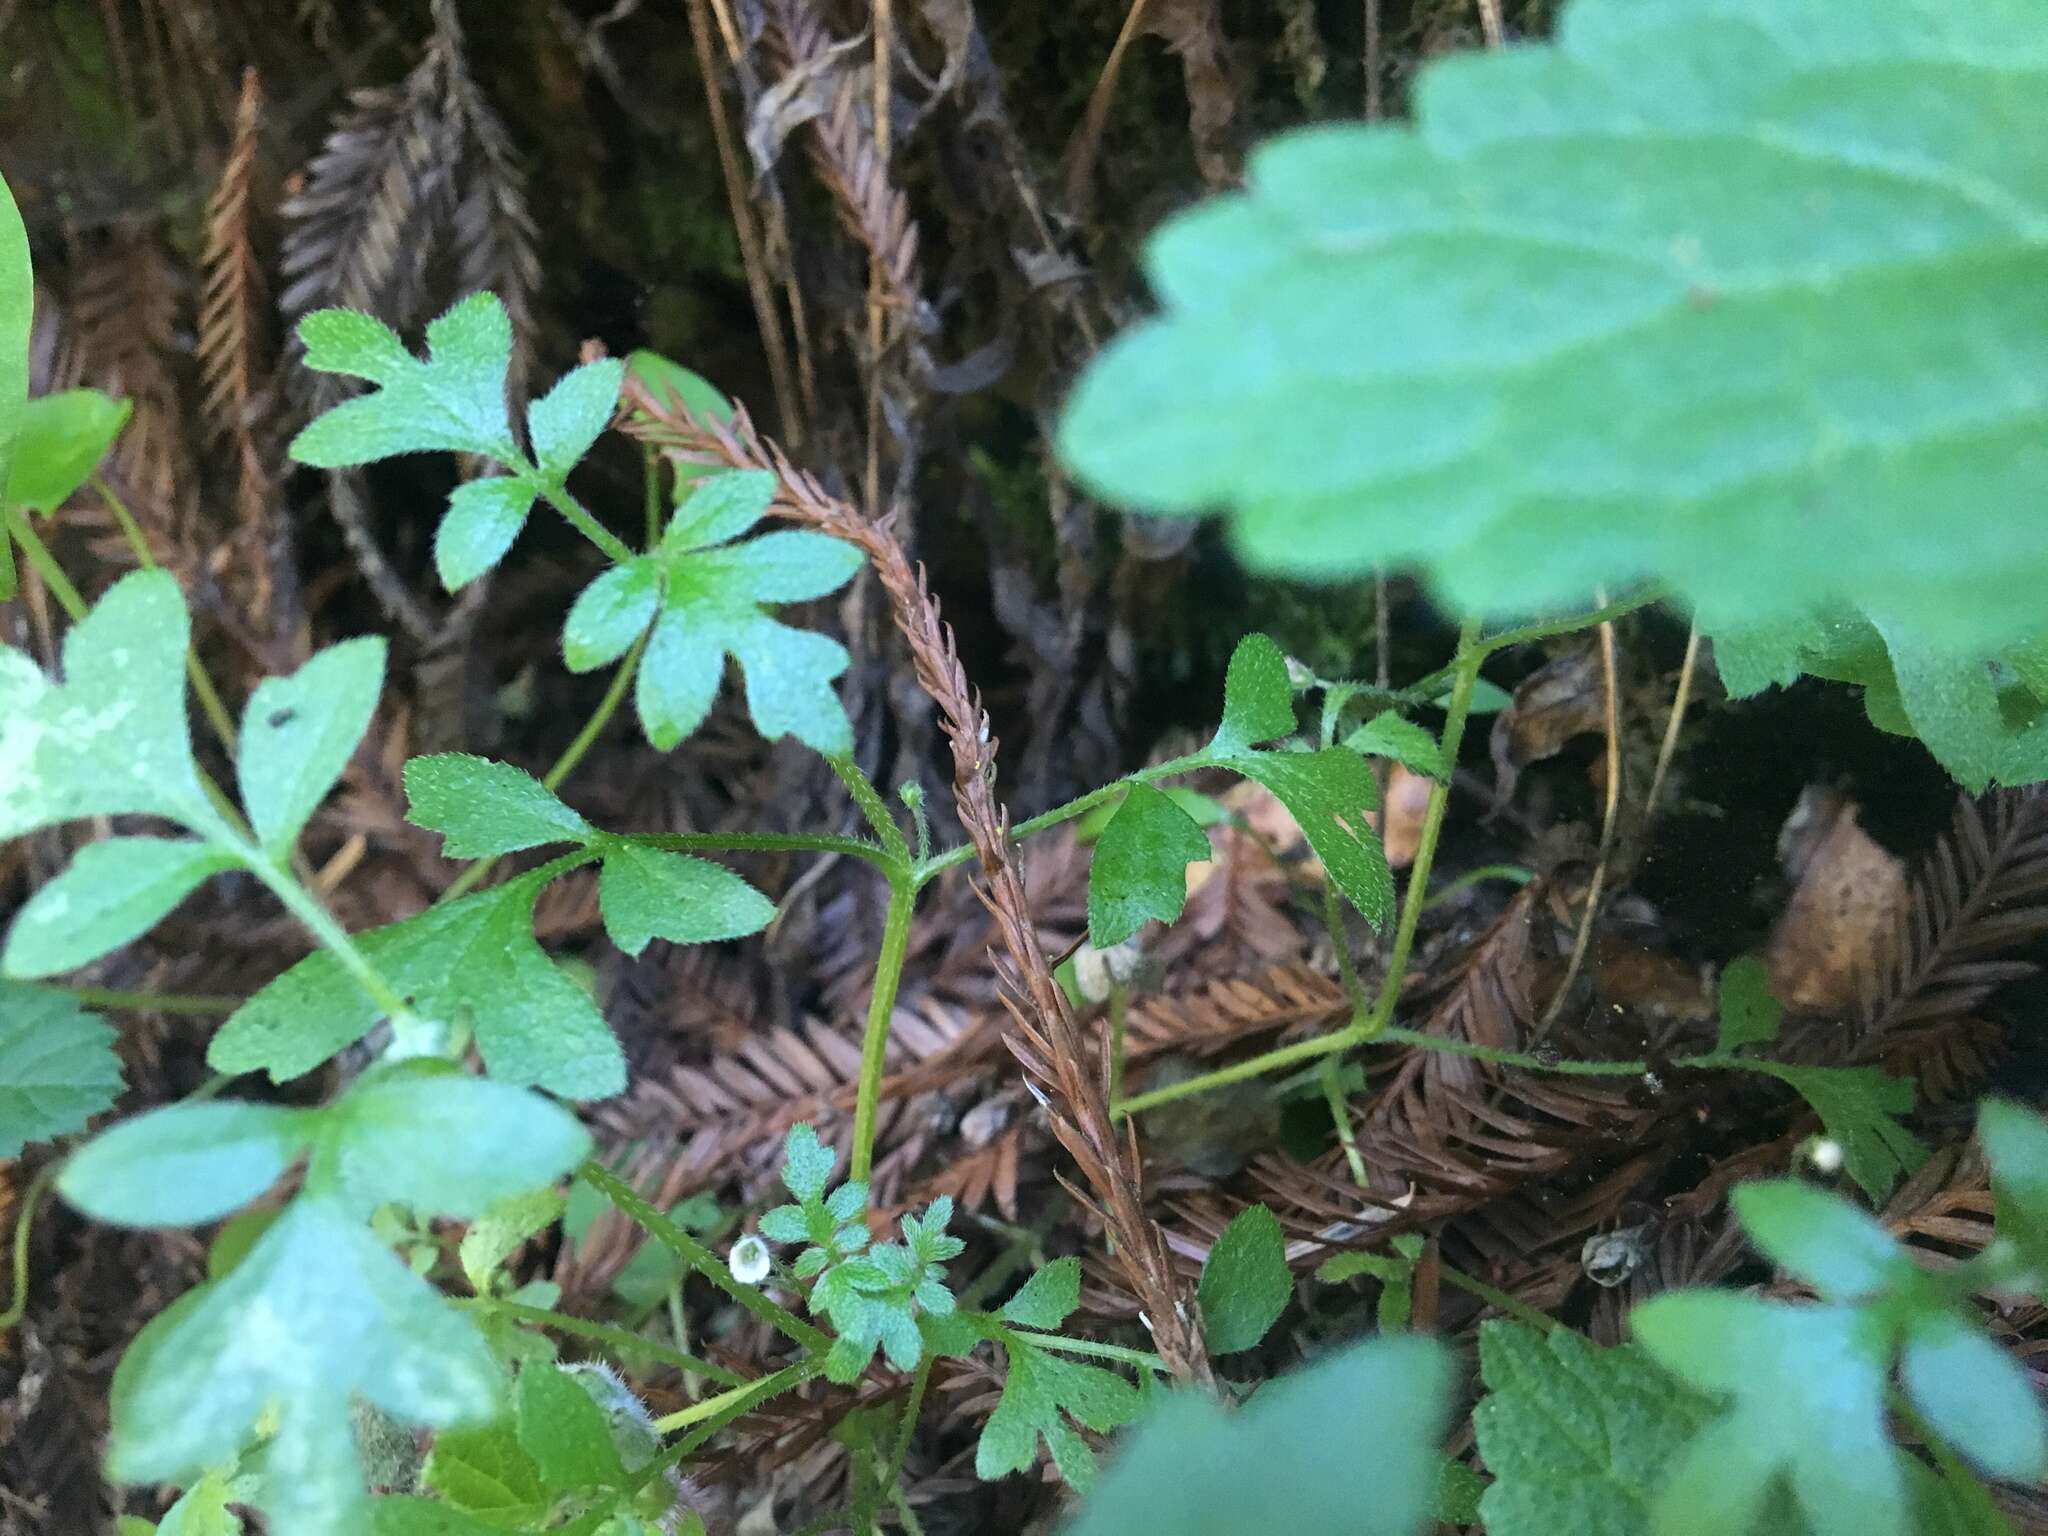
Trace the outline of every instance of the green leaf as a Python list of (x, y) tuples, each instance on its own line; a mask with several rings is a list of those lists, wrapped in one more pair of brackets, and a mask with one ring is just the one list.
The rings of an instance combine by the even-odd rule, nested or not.
[(1754, 1067), (1792, 1085), (1820, 1117), (1825, 1133), (1842, 1146), (1846, 1171), (1874, 1200), (1883, 1200), (1901, 1176), (1918, 1168), (1928, 1157), (1927, 1149), (1894, 1117), (1909, 1112), (1915, 1099), (1912, 1080), (1892, 1077), (1878, 1067), (1799, 1067), (1759, 1062)]
[(1186, 900), (1186, 866), (1192, 862), (1207, 862), (1213, 854), (1208, 839), (1193, 819), (1167, 796), (1143, 784), (1132, 784), (1095, 845), (1088, 876), (1088, 918), (1090, 942), (1099, 948), (1109, 948), (1131, 937), (1149, 918), (1172, 924), (1179, 916)]
[(589, 823), (531, 775), (512, 765), (459, 752), (410, 758), (402, 772), (408, 800), (407, 819), (418, 826), (444, 834), (443, 856), (465, 859), (493, 856), (561, 842), (587, 843), (595, 834)]
[(1386, 710), (1347, 735), (1343, 743), (1346, 748), (1362, 755), (1389, 758), (1417, 773), (1434, 779), (1448, 781), (1451, 767), (1445, 760), (1438, 739), (1426, 729)]
[(17, 1157), (25, 1144), (44, 1141), (82, 1128), (90, 1118), (111, 1107), (122, 1085), (122, 1069), (113, 1049), (116, 1032), (63, 992), (0, 980), (0, 1161)]
[(568, 670), (581, 674), (618, 659), (646, 629), (660, 606), (662, 574), (660, 564), (648, 556), (607, 570), (588, 585), (573, 604), (563, 630), (563, 657)]
[(562, 377), (547, 394), (530, 406), (528, 413), (528, 432), (535, 460), (542, 474), (559, 484), (585, 455), (612, 420), (625, 372), (625, 364), (616, 359), (602, 359), (581, 365)]
[(772, 920), (776, 906), (739, 876), (708, 860), (624, 842), (607, 843), (600, 879), (600, 906), (607, 933), (623, 952), (637, 957), (654, 937), (685, 944), (734, 938), (757, 932)]
[(1857, 1308), (1837, 1305), (1792, 1306), (1722, 1291), (1678, 1291), (1655, 1298), (1630, 1314), (1635, 1338), (1655, 1362), (1694, 1388), (1728, 1399), (1727, 1412), (1694, 1439), (1659, 1492), (1652, 1528), (1661, 1536), (1749, 1536), (1775, 1476), (1784, 1475), (1814, 1536), (1905, 1536), (1901, 1458), (1885, 1437), (1884, 1417), (1890, 1341), (1884, 1321)]
[(348, 1409), (355, 1396), (405, 1422), (440, 1426), (485, 1420), (495, 1411), (503, 1389), (498, 1369), (477, 1330), (362, 1228), (326, 1201), (303, 1197), (293, 1203), (227, 1277), (192, 1290), (146, 1326), (114, 1375), (108, 1473), (125, 1483), (187, 1482), (238, 1453), (263, 1427), (271, 1430), (258, 1500), (274, 1530), (341, 1536), (359, 1529), (365, 1498)]
[(1221, 1355), (1248, 1349), (1260, 1342), (1284, 1310), (1292, 1294), (1292, 1277), (1286, 1261), (1284, 1239), (1277, 1219), (1267, 1207), (1259, 1203), (1241, 1210), (1218, 1237), (1202, 1269), (1198, 1294), (1206, 1339), (1211, 1353)]
[(509, 1415), (482, 1426), (452, 1429), (437, 1435), (422, 1472), (422, 1482), (456, 1508), (487, 1518), (495, 1525), (516, 1527), (538, 1519), (552, 1502), (536, 1465), (519, 1443), (516, 1426)]
[(1480, 1361), (1487, 1393), (1471, 1416), (1482, 1457), (1494, 1480), (1481, 1497), (1480, 1510), (1489, 1536), (1642, 1536), (1654, 1494), (1687, 1444), (1714, 1416), (1713, 1400), (1689, 1390), (1660, 1370), (1637, 1347), (1599, 1349), (1569, 1328), (1544, 1334), (1521, 1324), (1491, 1320), (1480, 1331)]
[(1293, 733), (1297, 724), (1285, 657), (1278, 646), (1264, 634), (1246, 635), (1235, 647), (1227, 670), (1223, 718), (1209, 750), (1218, 755), (1235, 755), (1259, 744)]
[(274, 1185), (305, 1149), (318, 1113), (233, 1100), (168, 1105), (125, 1121), (94, 1138), (68, 1160), (58, 1182), (59, 1192), (76, 1208), (99, 1221), (128, 1226), (191, 1226), (218, 1219), (251, 1202)]
[[(616, 1040), (588, 995), (547, 957), (533, 937), (533, 902), (559, 868), (545, 866), (513, 880), (358, 936), (358, 946), (378, 971), (426, 1017), (471, 1025), (492, 1078), (581, 1100), (608, 1097), (624, 1086), (624, 1062)], [(297, 1077), (360, 1038), (377, 1022), (381, 1012), (329, 951), (309, 955), (263, 988), (222, 1025), (208, 1049), (209, 1064), (226, 1074), (265, 1071), (277, 1082)]]
[(22, 410), (4, 499), (8, 504), (46, 514), (65, 503), (93, 473), (132, 414), (132, 403), (91, 389), (76, 389), (36, 397)]
[(239, 1497), (234, 1485), (218, 1471), (210, 1471), (191, 1486), (167, 1511), (161, 1524), (155, 1528), (158, 1536), (242, 1536), (243, 1523), (227, 1506)]
[(97, 815), (154, 814), (202, 831), (218, 824), (196, 776), (184, 703), (184, 658), (190, 630), (186, 609), (174, 579), (163, 571), (139, 571), (120, 579), (67, 635), (63, 649), (65, 681), (55, 686), (22, 653), (0, 645), (0, 838), (18, 836), (58, 822)]
[(1768, 1042), (1778, 1038), (1783, 1009), (1769, 991), (1767, 966), (1756, 956), (1743, 956), (1725, 966), (1721, 976), (1718, 997), (1720, 1023), (1716, 1051), (1729, 1054), (1744, 1044)]
[[(2048, 296), (2040, 289), (2043, 171), (2011, 146), (2048, 139), (2037, 14), (2026, 1), (1576, 0), (1549, 45), (1440, 59), (1416, 84), (1414, 125), (1325, 126), (1274, 139), (1250, 158), (1246, 190), (1181, 215), (1150, 243), (1150, 277), (1165, 309), (1099, 353), (1072, 396), (1059, 437), (1064, 459), (1093, 492), (1117, 503), (1182, 514), (1228, 506), (1237, 545), (1257, 567), (1330, 579), (1379, 565), (1418, 565), (1458, 613), (1548, 610), (1655, 576), (1714, 621), (1760, 623), (1838, 601), (1892, 614), (1931, 642), (2003, 641), (2038, 628), (2048, 546), (2038, 536), (2039, 445), (2048, 426)], [(1935, 524), (1930, 507), (1968, 509)]]
[[(370, 1506), (369, 1536), (498, 1536), (501, 1527), (443, 1503), (420, 1497), (398, 1495), (376, 1498)], [(536, 1516), (545, 1510), (532, 1511)]]
[(1941, 1436), (1989, 1476), (2033, 1485), (2048, 1473), (2048, 1423), (2024, 1368), (1980, 1329), (1951, 1314), (1938, 1312), (1916, 1317), (1910, 1325), (1901, 1370), (1901, 1383), (1916, 1409)]
[(1345, 747), (1333, 747), (1314, 752), (1243, 752), (1223, 760), (1223, 765), (1261, 784), (1278, 798), (1301, 828), (1310, 846), (1342, 894), (1376, 928), (1384, 927), (1393, 910), (1393, 879), (1382, 844), (1364, 815), (1378, 806), (1377, 786), (1367, 761)]
[(386, 647), (382, 638), (360, 638), (329, 647), (312, 656), (292, 677), (266, 679), (252, 694), (244, 717), (237, 766), (243, 801), (263, 847), (274, 855), (287, 851), (348, 762), (374, 714), (382, 684)]
[(851, 726), (831, 684), (849, 662), (844, 647), (828, 637), (784, 625), (769, 616), (764, 606), (819, 597), (846, 583), (863, 559), (856, 547), (803, 530), (771, 533), (740, 544), (722, 543), (753, 526), (773, 497), (775, 478), (764, 471), (738, 471), (701, 481), (679, 509), (664, 537), (660, 556), (667, 590), (638, 678), (635, 702), (650, 743), (667, 751), (698, 727), (716, 695), (728, 653), (740, 664), (748, 707), (757, 731), (770, 740), (790, 734), (824, 755), (842, 754), (852, 748)]
[(1058, 1330), (1079, 1304), (1080, 1260), (1069, 1256), (1051, 1262), (1038, 1269), (1027, 1281), (995, 1314), (1002, 1320), (1017, 1326), (1047, 1331)]
[[(1872, 614), (1889, 652), (1891, 677), (1899, 704), (1912, 730), (1956, 780), (1973, 794), (1981, 793), (1993, 782), (2018, 786), (2048, 778), (2048, 716), (2041, 695), (2013, 683), (2001, 689), (1993, 672), (2006, 658), (1971, 648), (1945, 648), (1924, 639), (1911, 624)], [(1866, 706), (1872, 706), (1872, 691), (1866, 690)]]
[(551, 1490), (562, 1494), (589, 1488), (615, 1488), (625, 1482), (627, 1474), (601, 1408), (571, 1376), (551, 1364), (530, 1363), (520, 1370), (514, 1399), (519, 1443)]
[(1086, 1492), (1094, 1481), (1095, 1461), (1091, 1449), (1066, 1420), (1103, 1434), (1131, 1420), (1141, 1404), (1137, 1390), (1110, 1370), (1061, 1357), (988, 1318), (976, 1324), (1006, 1351), (1008, 1368), (999, 1402), (984, 1426), (976, 1449), (975, 1472), (983, 1481), (1030, 1469), (1037, 1461), (1039, 1439), (1043, 1439), (1063, 1479), (1078, 1492)]
[[(11, 483), (15, 444), (26, 400), (29, 378), (29, 351), (33, 319), (34, 283), (26, 232), (10, 189), (0, 178), (0, 487)], [(5, 527), (6, 497), (0, 495), (0, 602), (13, 598), (16, 588), (11, 536)]]
[(1439, 1480), (1438, 1442), (1448, 1414), (1452, 1372), (1449, 1350), (1430, 1338), (1408, 1334), (1347, 1347), (1303, 1371), (1268, 1384), (1234, 1415), (1195, 1393), (1173, 1396), (1132, 1436), (1071, 1528), (1072, 1536), (1119, 1536), (1132, 1531), (1171, 1531), (1176, 1536), (1235, 1536), (1268, 1529), (1294, 1536), (1416, 1536), (1431, 1516)]
[(442, 450), (485, 456), (511, 466), (519, 461), (507, 414), (506, 381), (512, 354), (512, 332), (505, 308), (493, 294), (479, 293), (466, 298), (427, 326), (428, 358), (410, 356), (395, 333), (369, 316), (346, 310), (318, 310), (299, 321), (307, 368), (362, 378), (379, 387), (324, 412), (298, 434), (287, 451), (299, 463), (329, 468), (369, 463), (404, 453)]
[(491, 1295), (491, 1283), (499, 1268), (522, 1244), (560, 1219), (566, 1206), (563, 1193), (551, 1188), (539, 1188), (504, 1196), (491, 1203), (464, 1233), (457, 1255), (466, 1280), (479, 1296)]
[(330, 1167), (340, 1190), (364, 1213), (386, 1202), (405, 1204), (423, 1215), (477, 1217), (498, 1200), (548, 1184), (568, 1173), (590, 1153), (591, 1137), (571, 1113), (540, 1095), (503, 1083), (443, 1069), (429, 1074), (394, 1074), (362, 1082), (330, 1109), (321, 1152), (316, 1155), (308, 1183)]
[(1914, 1268), (1892, 1236), (1874, 1219), (1844, 1199), (1797, 1180), (1783, 1179), (1744, 1184), (1734, 1191), (1730, 1201), (1739, 1220), (1759, 1249), (1780, 1266), (1812, 1284), (1823, 1298), (1848, 1301), (1870, 1296), (1910, 1279)]
[(2038, 1293), (2048, 1282), (2048, 1122), (2014, 1103), (1989, 1098), (1979, 1107), (1979, 1141), (1990, 1167), (1992, 1187), (1996, 1201), (1996, 1231), (2016, 1244), (2037, 1272), (2030, 1288)]
[(148, 837), (112, 837), (83, 847), (64, 871), (36, 890), (18, 913), (8, 934), (1, 969), (16, 977), (48, 976), (83, 966), (146, 932), (180, 903), (206, 877), (236, 867), (235, 860), (199, 842)]
[(521, 475), (484, 477), (466, 481), (449, 494), (447, 510), (436, 531), (433, 549), (436, 572), (446, 591), (455, 592), (493, 568), (504, 558), (528, 520), (539, 487)]
[(634, 350), (626, 359), (627, 372), (659, 398), (676, 400), (697, 417), (719, 421), (731, 420), (733, 407), (729, 399), (701, 375), (655, 352), (643, 348)]
[(790, 1129), (785, 1139), (782, 1179), (785, 1186), (801, 1204), (810, 1205), (820, 1201), (836, 1162), (836, 1153), (820, 1141), (813, 1127), (801, 1121)]

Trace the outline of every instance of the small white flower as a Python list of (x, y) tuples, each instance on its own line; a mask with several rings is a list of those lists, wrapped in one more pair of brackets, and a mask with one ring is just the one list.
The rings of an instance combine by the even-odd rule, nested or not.
[(728, 1266), (734, 1278), (743, 1284), (757, 1284), (768, 1277), (771, 1267), (771, 1255), (767, 1243), (758, 1236), (750, 1234), (742, 1237), (733, 1244), (728, 1255)]
[(1839, 1142), (1831, 1138), (1816, 1138), (1807, 1147), (1807, 1157), (1814, 1168), (1824, 1174), (1832, 1174), (1840, 1170), (1844, 1161), (1844, 1150)]

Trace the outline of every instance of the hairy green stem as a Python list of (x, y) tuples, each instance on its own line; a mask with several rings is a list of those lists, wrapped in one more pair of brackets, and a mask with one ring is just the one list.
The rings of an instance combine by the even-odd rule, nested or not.
[(685, 1373), (704, 1375), (724, 1386), (751, 1386), (746, 1378), (713, 1363), (624, 1329), (546, 1309), (494, 1298), (474, 1298), (457, 1302), (463, 1307), (497, 1313), (540, 1327), (603, 1343), (620, 1355), (640, 1355)]
[(883, 1483), (885, 1487), (895, 1488), (906, 1464), (936, 1356), (926, 1353), (921, 1359), (913, 1378), (894, 1446), (891, 1452)]
[(821, 1359), (796, 1362), (743, 1387), (728, 1391), (654, 1423), (658, 1431), (670, 1426), (680, 1415), (689, 1415), (692, 1423), (701, 1418), (709, 1418), (637, 1473), (632, 1493), (689, 1455), (727, 1424), (760, 1403), (793, 1389), (823, 1372)]
[(26, 1312), (29, 1290), (29, 1252), (34, 1212), (61, 1166), (61, 1162), (53, 1160), (41, 1169), (23, 1193), (12, 1245), (12, 1300), (7, 1310), (0, 1314), (0, 1333), (11, 1329), (19, 1323)]
[(1504, 880), (1519, 886), (1527, 885), (1534, 877), (1533, 872), (1524, 866), (1507, 863), (1496, 863), (1475, 868), (1445, 883), (1427, 898), (1424, 904), (1426, 909), (1435, 907), (1463, 891), (1479, 884), (1494, 880)]
[(757, 1288), (735, 1280), (726, 1264), (706, 1246), (661, 1213), (609, 1169), (594, 1160), (586, 1162), (578, 1173), (618, 1208), (749, 1313), (820, 1357), (832, 1344), (828, 1336), (779, 1305)]
[(909, 845), (882, 795), (850, 755), (831, 755), (827, 760), (848, 791), (883, 847), (892, 858), (908, 867), (912, 858)]
[(1115, 1345), (1023, 1328), (1010, 1328), (1018, 1337), (1040, 1347), (1065, 1353), (1107, 1359), (1169, 1375), (1169, 1368), (1159, 1356), (1151, 1352)]
[(57, 989), (67, 993), (82, 1004), (92, 1007), (173, 1014), (228, 1015), (240, 1007), (244, 999), (230, 996), (197, 995), (120, 990), (97, 987), (58, 984)]
[(562, 485), (551, 484), (530, 466), (522, 463), (515, 467), (532, 480), (545, 500), (589, 541), (618, 565), (630, 564), (636, 557), (632, 549), (608, 529), (592, 514)]
[(320, 945), (328, 950), (392, 1023), (395, 1030), (402, 1030), (410, 1016), (409, 1004), (367, 960), (348, 934), (312, 893), (298, 883), (291, 874), (253, 844), (229, 845), (243, 866), (268, 888)]
[(643, 834), (618, 834), (618, 840), (652, 848), (686, 852), (787, 852), (844, 855), (865, 860), (887, 870), (895, 864), (881, 847), (863, 838), (822, 834), (721, 833)]
[(1547, 1334), (1566, 1327), (1561, 1321), (1508, 1293), (1439, 1260), (1439, 1272), (1444, 1281), (1486, 1303), (1502, 1313)]
[(906, 956), (917, 891), (906, 869), (891, 875), (889, 900), (865, 1024), (857, 1090), (849, 1178), (866, 1181), (871, 1171), (887, 1043)]

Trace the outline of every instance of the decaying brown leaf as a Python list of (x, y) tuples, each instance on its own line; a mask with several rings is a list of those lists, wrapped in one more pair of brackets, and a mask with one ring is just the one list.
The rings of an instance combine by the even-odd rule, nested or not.
[(1843, 1013), (1854, 1008), (1868, 990), (1869, 978), (1878, 972), (1908, 898), (1905, 872), (1899, 860), (1875, 842), (1859, 825), (1856, 806), (1837, 792), (1816, 786), (1805, 791), (1782, 830), (1778, 846), (1788, 874), (1796, 882), (1793, 895), (1772, 933), (1766, 955), (1773, 993), (1788, 1010), (1812, 1013)]
[(1605, 695), (1599, 646), (1585, 644), (1555, 658), (1518, 684), (1509, 706), (1496, 717), (1489, 742), (1497, 773), (1497, 796), (1503, 802), (1510, 798), (1521, 772), (1531, 764), (1557, 755), (1571, 738), (1605, 730)]

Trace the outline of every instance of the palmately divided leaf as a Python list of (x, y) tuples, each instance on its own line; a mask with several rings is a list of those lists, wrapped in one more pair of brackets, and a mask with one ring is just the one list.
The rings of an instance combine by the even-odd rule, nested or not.
[(119, 1482), (187, 1482), (236, 1455), (269, 1426), (258, 1499), (273, 1529), (327, 1536), (354, 1536), (366, 1501), (350, 1420), (349, 1401), (358, 1396), (404, 1422), (440, 1426), (482, 1421), (495, 1413), (503, 1391), (502, 1377), (480, 1333), (358, 1224), (325, 1200), (303, 1197), (293, 1202), (225, 1279), (192, 1290), (151, 1322), (130, 1347), (114, 1377), (108, 1473)]
[(2006, 642), (2038, 629), (2048, 550), (2037, 507), (2048, 420), (2048, 293), (2039, 280), (2048, 227), (2048, 172), (2023, 146), (2048, 142), (2048, 39), (2029, 0), (1869, 0), (1577, 0), (1561, 17), (1556, 44), (1441, 59), (1416, 84), (1414, 126), (1321, 126), (1276, 139), (1251, 156), (1246, 191), (1185, 213), (1152, 240), (1149, 271), (1164, 312), (1105, 348), (1074, 391), (1060, 434), (1063, 456), (1093, 491), (1123, 504), (1185, 514), (1228, 506), (1238, 547), (1259, 567), (1327, 578), (1416, 564), (1460, 612), (1540, 611), (1656, 576), (1699, 609), (1710, 633), (1844, 603), (1891, 615), (1930, 644)]
[(199, 841), (138, 837), (110, 837), (83, 847), (64, 871), (37, 889), (19, 911), (8, 934), (1, 968), (8, 975), (33, 979), (81, 967), (148, 931), (208, 876), (236, 867), (233, 859)]
[(336, 1187), (364, 1213), (386, 1202), (406, 1205), (421, 1214), (473, 1218), (501, 1199), (554, 1183), (588, 1156), (592, 1139), (573, 1114), (530, 1090), (449, 1070), (399, 1072), (360, 1084), (328, 1110), (322, 1141), (309, 1172), (309, 1183), (332, 1171)]
[(364, 378), (379, 387), (330, 409), (305, 427), (290, 444), (289, 455), (300, 463), (329, 468), (369, 463), (404, 453), (441, 450), (481, 455), (509, 465), (519, 462), (507, 414), (506, 381), (512, 354), (511, 324), (502, 303), (491, 293), (477, 293), (463, 300), (427, 326), (428, 357), (412, 357), (393, 331), (366, 315), (344, 310), (318, 310), (301, 320), (298, 330), (309, 369)]
[(1186, 865), (1208, 861), (1213, 854), (1207, 837), (1191, 817), (1166, 795), (1144, 784), (1133, 784), (1098, 838), (1090, 863), (1088, 883), (1089, 941), (1098, 948), (1107, 948), (1130, 938), (1148, 919), (1171, 923), (1179, 917), (1186, 900)]
[(322, 649), (290, 677), (265, 679), (252, 694), (244, 717), (237, 766), (243, 801), (263, 847), (274, 855), (288, 849), (347, 764), (375, 712), (382, 684), (387, 646), (381, 638), (359, 638)]
[(1093, 1450), (1066, 1420), (1103, 1434), (1130, 1421), (1141, 1405), (1137, 1390), (1117, 1374), (1102, 1367), (1062, 1357), (986, 1317), (974, 1320), (982, 1335), (1002, 1345), (1009, 1363), (1000, 1400), (985, 1424), (977, 1446), (974, 1469), (985, 1481), (1030, 1469), (1036, 1462), (1041, 1437), (1062, 1477), (1075, 1491), (1085, 1493), (1096, 1480)]
[(721, 543), (752, 527), (772, 500), (776, 479), (766, 471), (734, 471), (700, 481), (678, 510), (663, 539), (660, 557), (667, 587), (637, 682), (636, 705), (648, 740), (663, 751), (673, 747), (699, 726), (718, 691), (728, 653), (740, 664), (749, 712), (760, 735), (771, 740), (790, 734), (820, 753), (837, 756), (852, 749), (851, 725), (831, 684), (849, 663), (844, 646), (826, 636), (784, 625), (768, 615), (763, 606), (820, 597), (846, 583), (864, 558), (854, 546), (808, 531), (778, 531), (738, 545)]
[(1767, 1042), (1777, 1039), (1782, 1019), (1782, 1008), (1769, 990), (1767, 966), (1757, 956), (1743, 956), (1729, 963), (1721, 974), (1717, 998), (1720, 1020), (1716, 1051), (1727, 1054), (1746, 1044)]
[(1418, 1334), (1351, 1345), (1290, 1376), (1270, 1382), (1236, 1413), (1227, 1413), (1206, 1395), (1174, 1395), (1129, 1438), (1072, 1527), (1072, 1536), (1119, 1536), (1132, 1531), (1171, 1531), (1177, 1536), (1235, 1536), (1254, 1531), (1286, 1532), (1290, 1536), (1418, 1536), (1433, 1509), (1439, 1478), (1439, 1442), (1450, 1404), (1451, 1357), (1441, 1343)]
[(607, 932), (620, 950), (637, 957), (655, 937), (684, 944), (730, 939), (757, 932), (773, 919), (776, 906), (741, 877), (708, 860), (623, 842), (608, 842), (600, 878), (600, 906)]
[(443, 856), (466, 859), (494, 856), (560, 842), (587, 842), (595, 833), (590, 824), (529, 773), (510, 764), (461, 753), (445, 753), (411, 758), (402, 773), (408, 800), (407, 819), (420, 827), (444, 833)]
[(55, 685), (22, 653), (0, 645), (0, 837), (18, 836), (54, 823), (96, 815), (154, 814), (202, 831), (217, 826), (217, 819), (198, 782), (185, 710), (184, 654), (189, 638), (189, 617), (174, 578), (162, 571), (138, 571), (117, 582), (64, 638), (64, 683)]
[(1927, 1150), (1896, 1117), (1912, 1111), (1915, 1089), (1911, 1079), (1890, 1076), (1880, 1067), (1810, 1067), (1758, 1062), (1756, 1068), (1792, 1085), (1818, 1114), (1826, 1134), (1842, 1146), (1845, 1170), (1875, 1201), (1885, 1198), (1901, 1176), (1918, 1168), (1928, 1157)]
[(0, 1162), (18, 1156), (24, 1144), (47, 1140), (82, 1128), (90, 1118), (111, 1106), (122, 1085), (122, 1068), (113, 1048), (115, 1031), (64, 992), (0, 980)]
[(62, 505), (93, 473), (132, 414), (132, 401), (112, 398), (95, 389), (73, 389), (29, 399), (21, 414), (12, 467), (5, 480), (5, 503), (47, 514)]
[(611, 568), (593, 580), (576, 599), (565, 622), (562, 641), (564, 662), (571, 672), (583, 673), (618, 659), (646, 629), (660, 606), (662, 580), (660, 564), (648, 556)]
[(447, 511), (436, 530), (433, 549), (436, 571), (444, 588), (453, 593), (495, 567), (508, 552), (525, 525), (539, 489), (522, 476), (490, 476), (466, 481), (449, 494)]
[[(416, 1013), (472, 1028), (492, 1078), (577, 1099), (605, 1098), (624, 1087), (624, 1061), (617, 1042), (589, 996), (547, 957), (533, 936), (533, 908), (540, 891), (560, 870), (546, 865), (518, 878), (358, 936), (358, 946), (386, 980), (414, 1001)], [(310, 1070), (366, 1033), (380, 1016), (378, 1008), (327, 950), (301, 960), (243, 1004), (215, 1034), (207, 1056), (214, 1069), (232, 1074), (262, 1070), (281, 1082)]]
[(1285, 1243), (1277, 1218), (1261, 1203), (1241, 1210), (1219, 1235), (1203, 1267), (1198, 1292), (1206, 1341), (1213, 1354), (1228, 1354), (1252, 1348), (1264, 1338), (1291, 1298), (1293, 1285), (1285, 1254)]
[(124, 1121), (96, 1137), (70, 1157), (58, 1182), (59, 1191), (73, 1206), (98, 1221), (137, 1227), (192, 1226), (221, 1218), (256, 1199), (275, 1184), (305, 1149), (319, 1113), (232, 1100), (167, 1105)]

